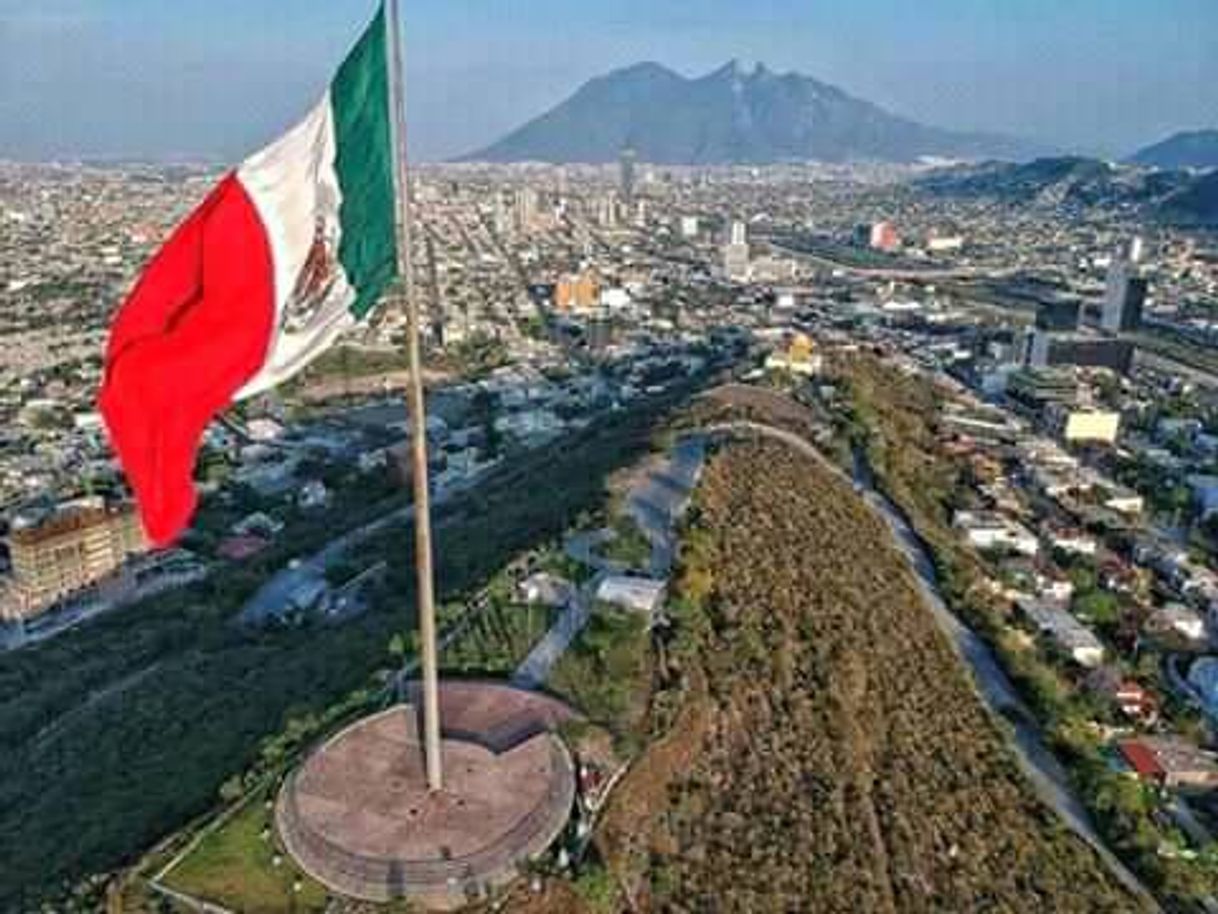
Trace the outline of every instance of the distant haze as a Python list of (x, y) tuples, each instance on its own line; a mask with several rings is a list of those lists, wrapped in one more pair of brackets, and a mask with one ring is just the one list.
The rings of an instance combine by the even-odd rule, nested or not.
[[(973, 0), (788, 0), (580, 3), (563, 0), (405, 0), (412, 151), (424, 159), (446, 158), (479, 148), (562, 100), (590, 77), (641, 60), (655, 60), (688, 75), (707, 72), (730, 58), (806, 73), (918, 121), (949, 128), (1009, 133), (1067, 149), (1121, 157), (1181, 129), (1218, 127), (1218, 5), (1214, 0), (1006, 0), (984, 3)], [(0, 158), (102, 157), (236, 160), (290, 124), (324, 88), (333, 69), (376, 6), (368, 0), (0, 0)]]

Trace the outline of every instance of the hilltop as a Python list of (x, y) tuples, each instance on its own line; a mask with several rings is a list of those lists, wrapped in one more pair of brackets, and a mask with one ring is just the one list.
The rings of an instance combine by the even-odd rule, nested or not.
[(629, 145), (645, 161), (670, 164), (725, 164), (815, 160), (835, 162), (858, 160), (909, 162), (925, 156), (1020, 159), (1035, 153), (1034, 145), (1006, 137), (945, 130), (921, 124), (851, 95), (840, 88), (799, 73), (776, 73), (761, 65), (749, 71), (733, 61), (704, 76), (689, 79), (655, 62), (640, 63), (588, 81), (565, 101), (487, 147), (464, 157), (472, 161), (611, 162)]
[(1190, 168), (1203, 169), (1218, 168), (1218, 129), (1179, 132), (1159, 142), (1144, 148), (1133, 154), (1129, 159), (1130, 163), (1165, 169), (1177, 169)]
[[(1059, 826), (1018, 773), (952, 650), (939, 632), (879, 519), (824, 467), (779, 445), (729, 446), (708, 465), (684, 543), (674, 618), (677, 633), (658, 661), (657, 680), (670, 684), (651, 701), (654, 736), (611, 800), (595, 843), (615, 886), (631, 898), (633, 910), (787, 911), (803, 909), (811, 897), (824, 912), (1027, 910), (1126, 912), (1140, 909), (1081, 841)], [(528, 911), (617, 909), (603, 897), (598, 904), (522, 905)]]
[(1199, 174), (1176, 170), (1153, 170), (1076, 156), (1040, 158), (1025, 164), (991, 162), (940, 169), (916, 181), (915, 186), (933, 195), (958, 198), (989, 198), (1008, 204), (1067, 209), (1079, 211), (1089, 208), (1138, 210), (1145, 218), (1180, 224), (1218, 224), (1218, 172)]

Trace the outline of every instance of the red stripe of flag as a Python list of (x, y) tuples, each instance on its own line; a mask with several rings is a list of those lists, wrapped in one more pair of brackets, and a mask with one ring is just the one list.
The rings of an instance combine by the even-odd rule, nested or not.
[(154, 257), (118, 314), (111, 329), (99, 405), (113, 445), (135, 494), (146, 534), (158, 547), (173, 543), (189, 523), (197, 502), (193, 473), (198, 447), (208, 423), (231, 404), (234, 394), (258, 371), (266, 357), (274, 322), (274, 286), (272, 257), (264, 228), (249, 195), (234, 175), (223, 180)]

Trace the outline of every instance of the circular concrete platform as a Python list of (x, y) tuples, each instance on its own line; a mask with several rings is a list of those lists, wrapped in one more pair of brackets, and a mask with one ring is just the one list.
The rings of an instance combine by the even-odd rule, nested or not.
[(373, 901), (408, 898), (432, 909), (453, 909), (513, 879), (521, 862), (544, 851), (565, 827), (573, 803), (575, 782), (572, 760), (553, 728), (574, 715), (565, 705), (545, 696), (493, 683), (444, 682), (440, 692), (445, 789), (433, 794), (426, 787), (416, 702), (398, 706), (349, 726), (312, 753), (285, 781), (275, 809), (280, 838), (295, 861), (314, 878), (340, 894)]

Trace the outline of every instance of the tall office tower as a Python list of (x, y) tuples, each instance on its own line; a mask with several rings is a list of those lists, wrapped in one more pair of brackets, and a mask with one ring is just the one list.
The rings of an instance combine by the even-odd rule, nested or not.
[(492, 205), (492, 221), (495, 232), (499, 235), (504, 235), (508, 230), (508, 217), (502, 194), (496, 193), (493, 198)]
[(624, 147), (621, 152), (619, 161), (620, 173), (620, 192), (623, 202), (627, 208), (631, 207), (634, 201), (635, 183), (635, 172), (637, 155), (634, 149), (630, 147)]
[(737, 280), (748, 280), (750, 272), (750, 254), (747, 239), (747, 230), (745, 224), (740, 221), (733, 221), (730, 227), (729, 242), (722, 248), (723, 262), (723, 272), (728, 279)]
[(536, 191), (530, 187), (523, 187), (516, 191), (515, 198), (515, 214), (517, 226), (521, 231), (527, 231), (532, 228), (536, 215), (538, 203)]
[(1140, 274), (1138, 263), (1141, 259), (1143, 247), (1142, 240), (1135, 236), (1131, 241), (1113, 256), (1108, 273), (1101, 318), (1101, 329), (1111, 333), (1121, 333), (1136, 330), (1141, 326), (1144, 307), (1148, 289), (1147, 279)]
[(598, 196), (594, 202), (596, 223), (603, 228), (614, 228), (617, 223), (617, 202), (612, 192)]

